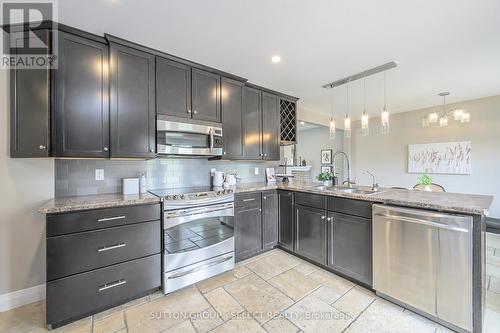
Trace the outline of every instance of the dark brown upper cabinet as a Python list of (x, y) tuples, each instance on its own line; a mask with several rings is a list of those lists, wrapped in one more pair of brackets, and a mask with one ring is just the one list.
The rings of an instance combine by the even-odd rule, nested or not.
[(279, 97), (273, 94), (263, 92), (262, 95), (262, 152), (264, 160), (280, 160), (279, 137), (280, 133), (279, 114)]
[(222, 124), (224, 139), (224, 158), (229, 159), (242, 159), (244, 154), (243, 137), (243, 120), (244, 98), (245, 88), (244, 83), (234, 80), (226, 78), (222, 78), (222, 97), (221, 101), (222, 115)]
[[(10, 120), (11, 124), (10, 139), (10, 157), (49, 157), (51, 152), (50, 137), (50, 98), (49, 94), (50, 88), (50, 71), (47, 69), (26, 69), (14, 68), (10, 70), (10, 105), (11, 113)], [(23, 34), (18, 36), (11, 34), (10, 38), (15, 45), (28, 45)], [(37, 32), (37, 37), (45, 43), (50, 45), (50, 34), (47, 30)]]
[(54, 127), (53, 136), (55, 144), (55, 156), (62, 157), (96, 157), (105, 158), (109, 156), (109, 115), (108, 92), (108, 45), (74, 35), (60, 32), (58, 37), (59, 43), (59, 67), (54, 72), (55, 80)]
[(156, 57), (156, 92), (157, 114), (175, 116), (185, 118), (192, 118), (191, 97), (191, 66), (176, 62), (160, 57)]
[(155, 55), (119, 44), (110, 43), (110, 103), (111, 135), (111, 158), (155, 158)]
[(192, 118), (199, 120), (217, 122), (221, 122), (220, 101), (220, 93), (221, 79), (219, 75), (202, 70), (193, 68), (192, 71)]
[(246, 159), (255, 160), (262, 159), (262, 130), (261, 132), (262, 124), (262, 93), (260, 90), (247, 86), (245, 89), (245, 96), (243, 118), (243, 142), (244, 158)]

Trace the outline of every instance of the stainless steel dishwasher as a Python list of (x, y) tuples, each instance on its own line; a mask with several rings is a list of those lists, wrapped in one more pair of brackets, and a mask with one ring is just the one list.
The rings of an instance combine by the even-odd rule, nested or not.
[(373, 288), (382, 296), (401, 303), (442, 322), (453, 325), (450, 327), (472, 332), (472, 216), (445, 214), (430, 211), (382, 205), (373, 205)]

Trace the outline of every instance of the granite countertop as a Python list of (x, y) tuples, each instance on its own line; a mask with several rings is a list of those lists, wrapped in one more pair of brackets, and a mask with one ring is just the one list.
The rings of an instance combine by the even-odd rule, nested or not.
[[(300, 182), (285, 184), (279, 182), (275, 184), (259, 183), (238, 184), (234, 189), (236, 193), (277, 189), (297, 191), (362, 200), (386, 204), (390, 204), (409, 207), (428, 209), (457, 213), (487, 216), (494, 196), (456, 193), (429, 192), (411, 190), (384, 188), (380, 188), (380, 192), (373, 194), (351, 193), (341, 192), (324, 188), (319, 184)], [(370, 189), (370, 187), (356, 186), (356, 188), (366, 189)]]
[(84, 196), (57, 198), (52, 199), (43, 206), (38, 209), (38, 212), (43, 214), (67, 212), (81, 210), (115, 207), (151, 203), (159, 203), (161, 199), (151, 194), (148, 193), (144, 194), (131, 195), (113, 194), (104, 194)]

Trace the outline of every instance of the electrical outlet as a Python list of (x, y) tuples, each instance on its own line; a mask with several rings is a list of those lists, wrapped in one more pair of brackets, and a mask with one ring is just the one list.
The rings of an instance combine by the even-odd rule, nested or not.
[(255, 167), (254, 172), (255, 175), (259, 175), (259, 168), (257, 167)]
[(211, 176), (214, 176), (215, 171), (216, 173), (216, 168), (211, 168), (210, 170)]
[(100, 181), (104, 180), (104, 169), (95, 169), (95, 179), (96, 181)]

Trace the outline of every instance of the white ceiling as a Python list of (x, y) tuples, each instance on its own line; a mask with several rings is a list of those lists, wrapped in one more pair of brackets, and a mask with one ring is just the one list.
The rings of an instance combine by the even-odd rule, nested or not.
[[(399, 61), (399, 67), (387, 72), (387, 92), (389, 109), (393, 112), (401, 112), (442, 103), (436, 93), (446, 90), (451, 92), (450, 102), (500, 94), (500, 0), (364, 0), (316, 0), (312, 1), (296, 0), (179, 0), (175, 1), (147, 0), (59, 0), (59, 21), (97, 34), (110, 33), (182, 57), (248, 78), (251, 82), (300, 97), (299, 107), (318, 112), (329, 113), (331, 109), (331, 94), (322, 85), (392, 60)], [(367, 78), (367, 110), (370, 115), (378, 114), (383, 103), (382, 75)], [(362, 81), (356, 81), (350, 87), (351, 115), (358, 118), (362, 111)], [(338, 117), (346, 111), (345, 86), (334, 89), (334, 105)], [(281, 55), (281, 64), (271, 64), (271, 55)]]

